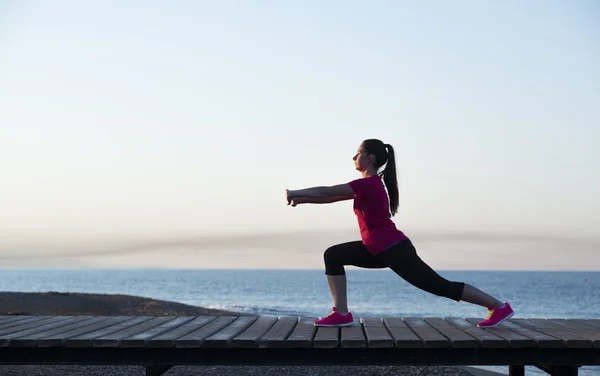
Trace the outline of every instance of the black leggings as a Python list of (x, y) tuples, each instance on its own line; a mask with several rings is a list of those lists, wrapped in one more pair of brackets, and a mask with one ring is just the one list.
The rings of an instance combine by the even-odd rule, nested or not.
[(449, 298), (456, 301), (460, 301), (465, 283), (449, 281), (438, 274), (417, 255), (416, 250), (411, 241), (407, 239), (400, 242), (388, 249), (374, 256), (370, 253), (361, 241), (356, 241), (339, 244), (328, 248), (324, 254), (324, 258), (327, 275), (345, 275), (344, 265), (350, 265), (365, 268), (384, 268), (388, 267), (405, 280), (416, 287), (435, 295)]

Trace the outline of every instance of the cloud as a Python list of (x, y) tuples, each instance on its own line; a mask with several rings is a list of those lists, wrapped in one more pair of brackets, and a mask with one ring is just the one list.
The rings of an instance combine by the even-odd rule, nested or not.
[[(132, 255), (168, 249), (191, 249), (202, 252), (229, 250), (239, 252), (240, 249), (269, 250), (285, 250), (289, 252), (303, 252), (307, 249), (315, 249), (324, 250), (332, 244), (359, 239), (356, 230), (339, 229), (331, 230), (260, 233), (250, 234), (212, 235), (165, 238), (110, 239), (102, 240), (40, 241), (22, 240), (0, 241), (0, 260), (29, 260)], [(428, 247), (434, 244), (439, 246), (444, 243), (453, 244), (486, 244), (490, 245), (513, 244), (543, 244), (566, 248), (576, 249), (581, 247), (590, 248), (600, 246), (600, 239), (592, 238), (572, 238), (553, 235), (490, 233), (436, 233), (424, 232), (411, 234), (411, 238), (419, 247)]]

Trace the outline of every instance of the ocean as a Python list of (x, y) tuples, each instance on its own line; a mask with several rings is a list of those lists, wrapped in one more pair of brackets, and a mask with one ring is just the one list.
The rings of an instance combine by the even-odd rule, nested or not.
[[(45, 291), (125, 294), (155, 298), (211, 308), (265, 315), (303, 315), (322, 316), (329, 313), (332, 302), (323, 270), (279, 270), (127, 269), (22, 269), (0, 269), (0, 291), (41, 292)], [(515, 318), (600, 318), (600, 272), (486, 271), (437, 271), (448, 279), (470, 283), (503, 301), (508, 300), (516, 311)], [(488, 312), (480, 307), (431, 295), (415, 288), (388, 270), (370, 270), (347, 268), (349, 307), (356, 317), (393, 316), (484, 317)], [(579, 374), (585, 376), (600, 375), (600, 367), (582, 367)], [(508, 374), (508, 367), (480, 367)], [(528, 374), (545, 374), (536, 368), (527, 367)]]

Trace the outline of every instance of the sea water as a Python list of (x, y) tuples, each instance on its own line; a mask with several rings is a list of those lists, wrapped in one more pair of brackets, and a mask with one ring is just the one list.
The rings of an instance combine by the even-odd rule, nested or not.
[[(0, 291), (41, 292), (51, 291), (118, 294), (128, 294), (178, 302), (210, 308), (264, 315), (301, 315), (322, 316), (329, 313), (332, 303), (323, 270), (228, 270), (118, 269), (0, 269)], [(516, 311), (516, 318), (600, 318), (600, 272), (446, 271), (437, 271), (446, 278), (471, 284), (503, 301), (508, 300)], [(434, 296), (415, 288), (388, 270), (370, 270), (347, 268), (349, 307), (356, 317), (391, 316), (486, 317), (487, 311), (477, 306)], [(600, 375), (600, 367), (581, 367), (580, 375)], [(480, 367), (506, 373), (508, 367)], [(544, 374), (533, 367), (526, 367), (529, 374)]]

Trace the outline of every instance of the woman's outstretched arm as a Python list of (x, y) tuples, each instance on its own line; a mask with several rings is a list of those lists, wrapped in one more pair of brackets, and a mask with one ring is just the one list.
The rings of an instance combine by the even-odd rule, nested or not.
[(337, 196), (353, 196), (354, 192), (348, 183), (332, 186), (322, 186), (309, 188), (298, 190), (291, 190), (287, 191), (287, 196), (290, 198), (300, 197), (311, 198), (336, 197)]
[(321, 204), (332, 203), (340, 201), (353, 199), (354, 195), (348, 195), (346, 196), (342, 196), (320, 197), (295, 197), (291, 199), (291, 205), (294, 206), (301, 204), (311, 203), (312, 204)]

